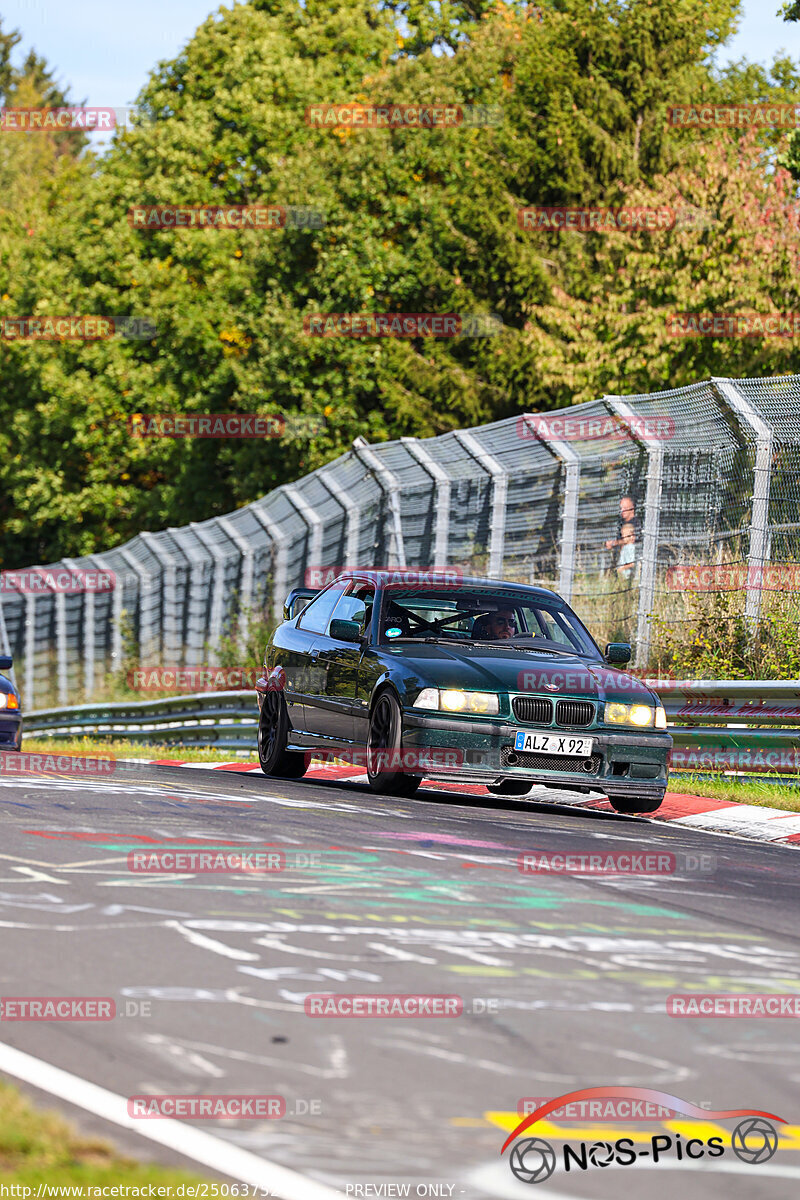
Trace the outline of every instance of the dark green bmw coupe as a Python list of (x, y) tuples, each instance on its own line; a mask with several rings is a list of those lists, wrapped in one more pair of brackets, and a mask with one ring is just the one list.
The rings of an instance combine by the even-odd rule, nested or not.
[(554, 591), (511, 583), (401, 570), (343, 573), (320, 592), (296, 588), (285, 601), (284, 618), (266, 646), (263, 674), (256, 684), (259, 709), (258, 751), (261, 767), (268, 776), (301, 777), (315, 753), (363, 762), (371, 788), (382, 793), (413, 795), (423, 777), (483, 784), (497, 795), (522, 796), (535, 785), (605, 794), (620, 813), (654, 812), (662, 801), (667, 783), (667, 756), (673, 742), (657, 695), (620, 667), (631, 659), (628, 644), (609, 644), (604, 655), (570, 607)]

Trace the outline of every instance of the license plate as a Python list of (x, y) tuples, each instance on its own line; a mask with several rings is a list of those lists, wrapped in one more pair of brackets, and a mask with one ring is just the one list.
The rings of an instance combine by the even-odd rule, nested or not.
[(579, 737), (550, 733), (536, 733), (523, 730), (516, 730), (514, 748), (517, 751), (536, 752), (569, 756), (591, 757), (593, 742), (592, 737)]

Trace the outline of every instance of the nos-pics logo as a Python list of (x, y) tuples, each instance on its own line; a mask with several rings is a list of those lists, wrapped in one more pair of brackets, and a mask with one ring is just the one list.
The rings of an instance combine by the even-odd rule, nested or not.
[(651, 1089), (609, 1086), (578, 1090), (550, 1100), (522, 1119), (503, 1144), (501, 1155), (514, 1142), (509, 1159), (510, 1170), (519, 1181), (530, 1184), (543, 1182), (554, 1174), (561, 1156), (564, 1171), (585, 1171), (593, 1167), (630, 1166), (640, 1159), (651, 1160), (655, 1165), (667, 1157), (689, 1161), (723, 1156), (727, 1148), (721, 1136), (686, 1138), (679, 1133), (652, 1135), (646, 1142), (628, 1137), (607, 1141), (564, 1143), (559, 1154), (550, 1142), (538, 1136), (520, 1137), (536, 1123), (564, 1106), (584, 1101), (616, 1098), (659, 1105), (675, 1114), (704, 1121), (742, 1118), (731, 1133), (730, 1148), (738, 1159), (748, 1164), (760, 1164), (771, 1160), (778, 1147), (778, 1134), (772, 1122), (784, 1124), (784, 1119), (772, 1113), (752, 1109), (718, 1110), (704, 1109), (672, 1095)]

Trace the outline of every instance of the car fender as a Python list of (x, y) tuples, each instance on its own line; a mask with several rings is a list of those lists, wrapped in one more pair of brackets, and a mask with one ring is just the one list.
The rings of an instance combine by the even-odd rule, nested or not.
[(401, 710), (403, 709), (403, 701), (398, 689), (396, 681), (391, 676), (388, 669), (376, 682), (371, 694), (369, 702), (369, 714), (371, 715), (378, 698), (383, 692), (388, 691), (392, 692)]

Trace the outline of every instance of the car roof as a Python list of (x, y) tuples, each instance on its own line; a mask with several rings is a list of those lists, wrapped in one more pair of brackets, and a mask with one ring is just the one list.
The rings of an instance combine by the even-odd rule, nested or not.
[(410, 567), (399, 567), (395, 569), (385, 569), (349, 571), (342, 572), (337, 578), (337, 582), (351, 579), (374, 583), (381, 585), (390, 582), (400, 585), (404, 582), (402, 576), (409, 575), (408, 586), (412, 588), (417, 581), (424, 579), (426, 588), (433, 584), (441, 583), (443, 587), (452, 587), (454, 583), (467, 588), (473, 587), (490, 588), (497, 591), (519, 592), (521, 590), (528, 592), (544, 600), (561, 598), (555, 591), (539, 586), (481, 577), (461, 576), (456, 579), (451, 571), (432, 571)]

